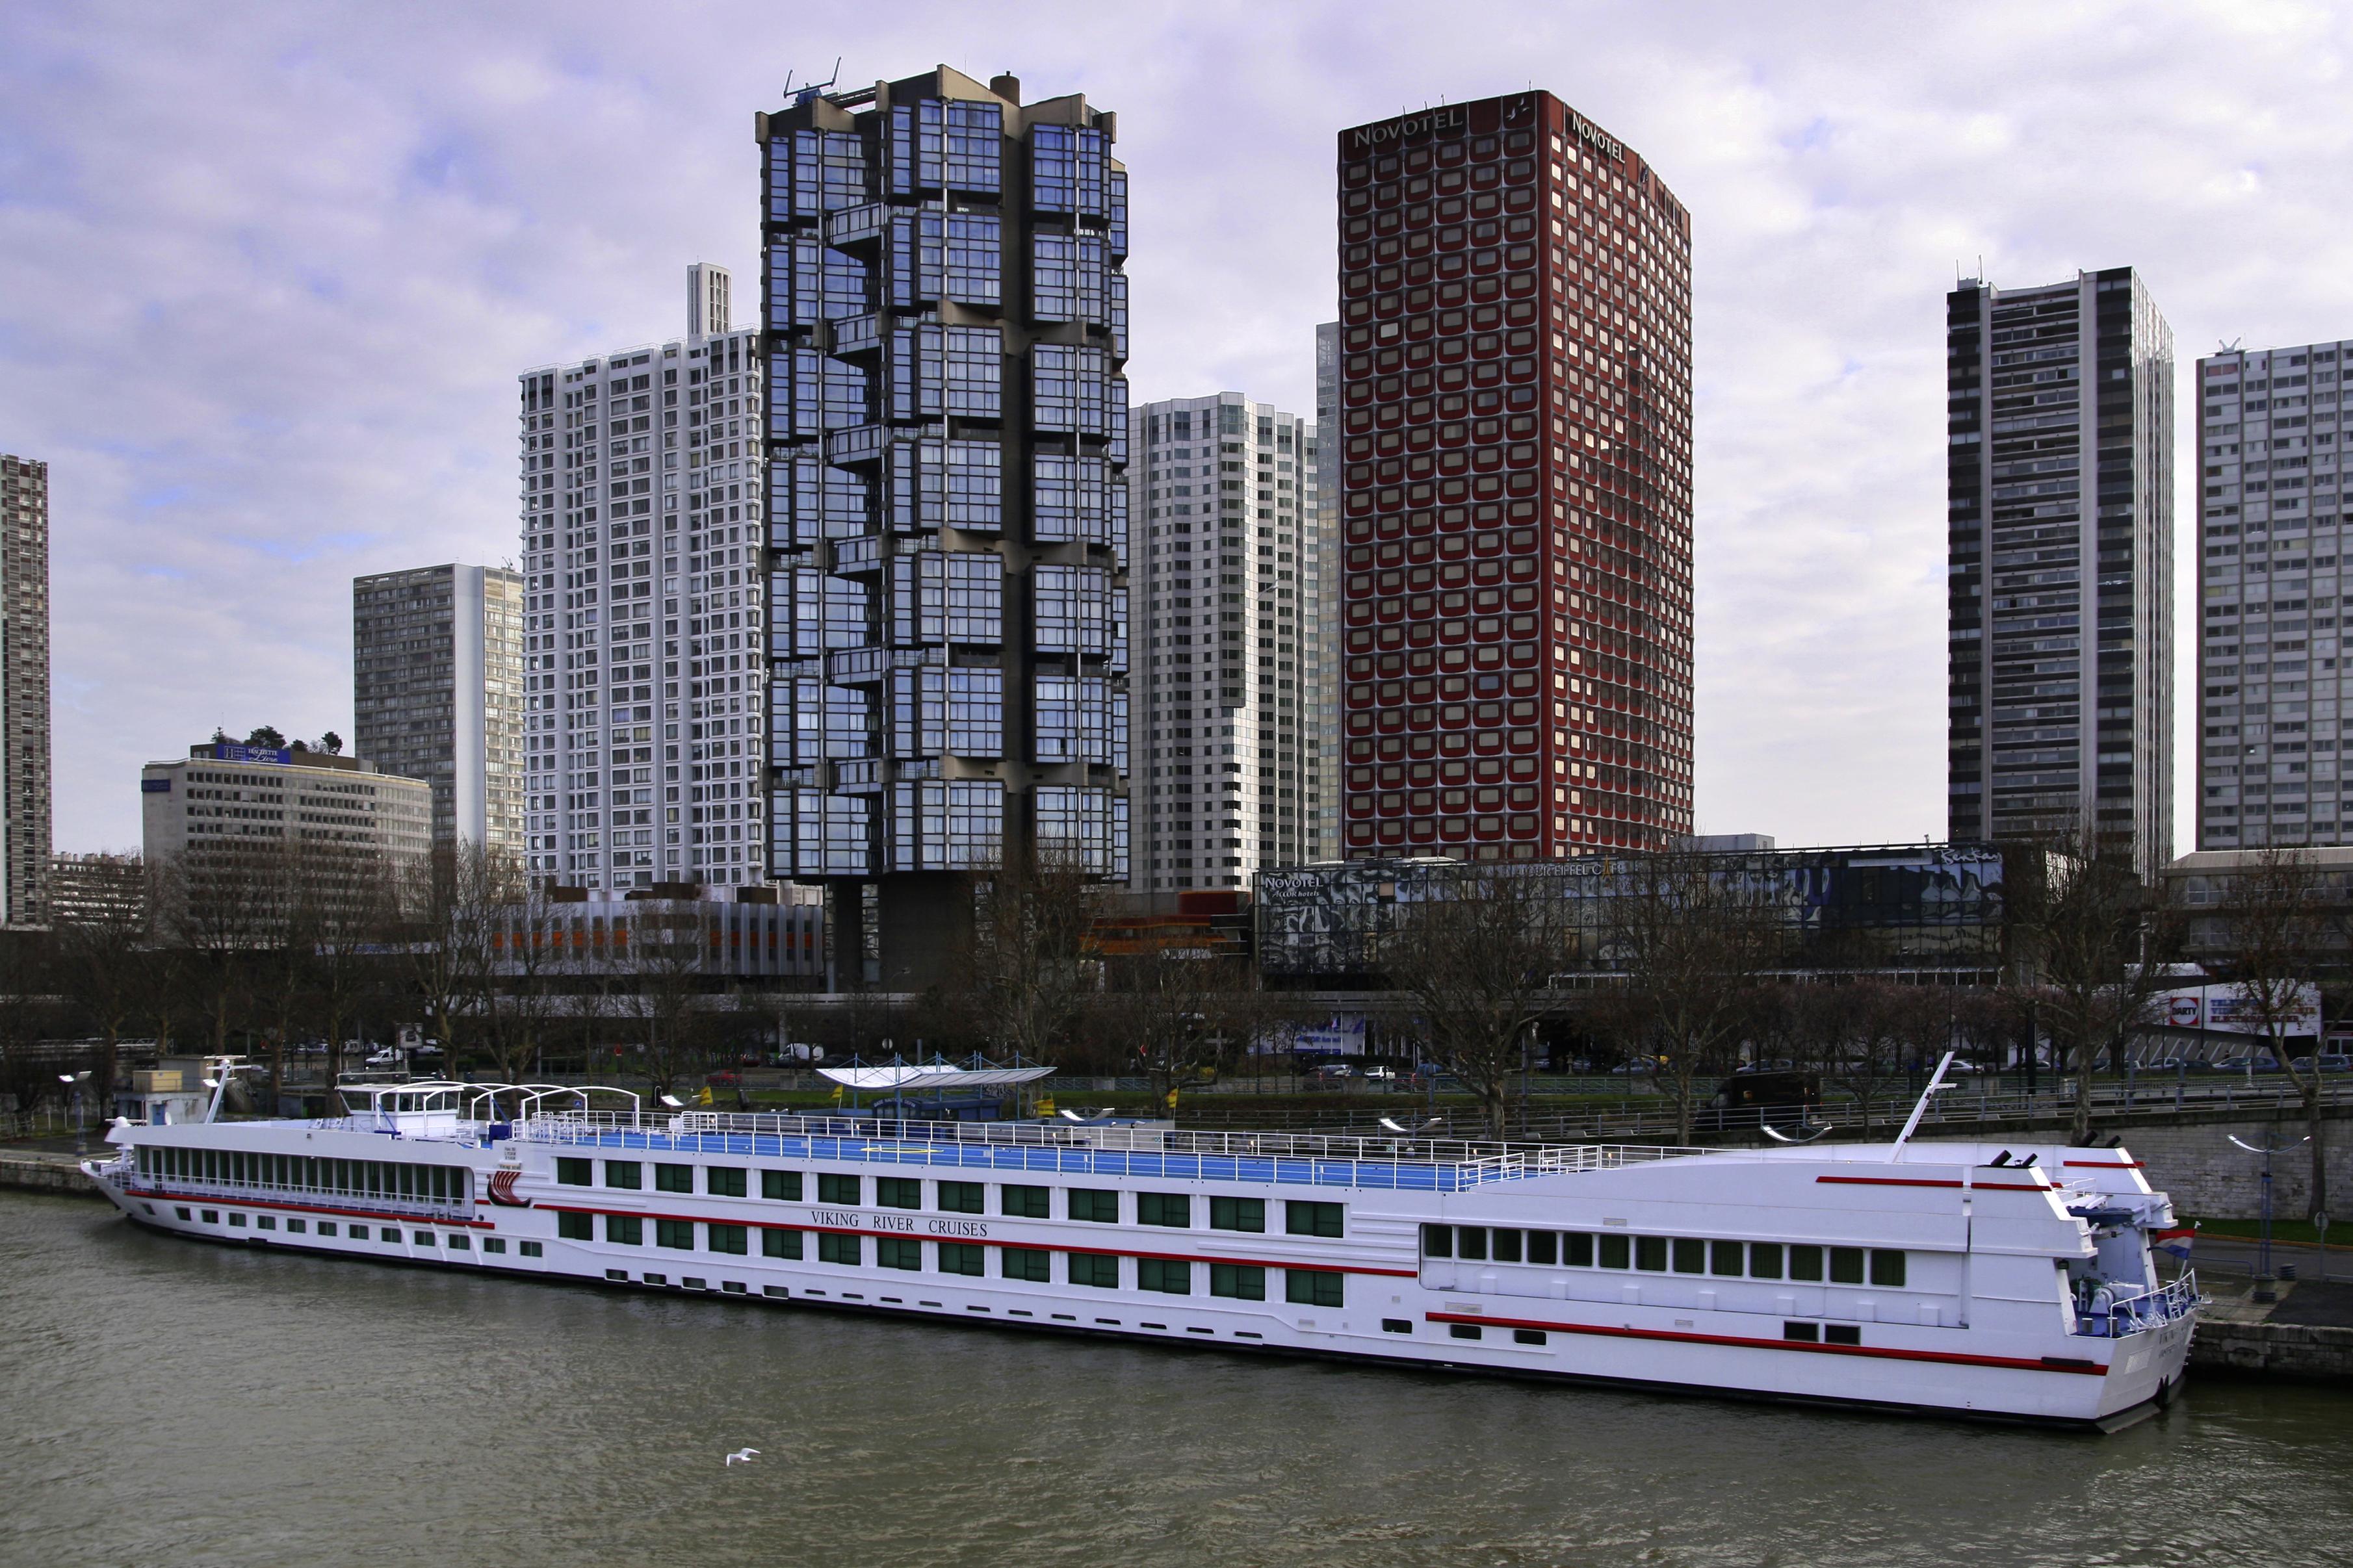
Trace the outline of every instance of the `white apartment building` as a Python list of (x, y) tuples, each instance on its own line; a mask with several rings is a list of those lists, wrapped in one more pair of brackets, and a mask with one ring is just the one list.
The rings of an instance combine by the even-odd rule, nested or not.
[(2340, 572), (2348, 500), (2342, 480), (2340, 436), (2353, 430), (2353, 411), (2343, 404), (2353, 340), (2264, 350), (2228, 351), (2200, 360), (2198, 373), (2200, 490), (2200, 745), (2197, 841), (2200, 850), (2341, 845), (2353, 840), (2353, 770), (2340, 770), (2339, 758), (2353, 742), (2353, 714), (2343, 682), (2338, 626), (2353, 609), (2353, 584)]
[(359, 577), (353, 580), (354, 750), (391, 773), (427, 780), (433, 791), (433, 837), (438, 846), (471, 843), (505, 854), (522, 853), (522, 576), (509, 569), (449, 563)]
[(1324, 800), (1312, 785), (1319, 758), (1310, 749), (1318, 711), (1310, 672), (1320, 668), (1309, 583), (1314, 526), (1310, 485), (1316, 446), (1314, 423), (1234, 393), (1148, 404), (1132, 414), (1130, 589), (1135, 653), (1130, 675), (1133, 841), (1130, 886), (1138, 891), (1249, 887), (1258, 870), (1317, 858), (1313, 832)]
[(604, 892), (680, 882), (733, 887), (766, 881), (765, 696), (761, 333), (730, 330), (726, 270), (703, 264), (689, 268), (689, 336), (521, 376), (525, 828), (532, 871)]
[(380, 773), (375, 763), (350, 756), (215, 742), (190, 746), (188, 757), (147, 763), (142, 774), (142, 851), (148, 866), (216, 853), (297, 848), (376, 858), (396, 883), (423, 868), (432, 850), (432, 790), (425, 781)]
[(0, 924), (45, 924), (48, 918), (45, 886), (50, 863), (52, 805), (48, 571), (49, 505), (47, 463), (0, 453)]

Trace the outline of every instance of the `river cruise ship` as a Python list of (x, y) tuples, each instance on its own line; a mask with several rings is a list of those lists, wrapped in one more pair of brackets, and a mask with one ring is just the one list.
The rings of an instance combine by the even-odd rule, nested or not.
[(2181, 1381), (2199, 1299), (2192, 1276), (2159, 1278), (2150, 1237), (2173, 1224), (2170, 1206), (2124, 1149), (1906, 1142), (1734, 1149), (1471, 1144), (1415, 1139), (1250, 1134), (1059, 1121), (976, 1123), (644, 1110), (619, 1091), (423, 1082), (344, 1089), (353, 1112), (340, 1118), (114, 1126), (111, 1155), (84, 1167), (111, 1200), (144, 1227), (216, 1242), (780, 1304), (1536, 1378), (2113, 1428), (2164, 1405)]

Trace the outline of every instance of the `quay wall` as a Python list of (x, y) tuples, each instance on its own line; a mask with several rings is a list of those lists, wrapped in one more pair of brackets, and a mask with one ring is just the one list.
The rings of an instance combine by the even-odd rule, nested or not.
[(95, 1184), (84, 1174), (71, 1156), (37, 1153), (0, 1152), (0, 1187), (40, 1191), (69, 1195), (99, 1196)]
[(2353, 1382), (2353, 1328), (2222, 1321), (2202, 1317), (2197, 1327), (2190, 1356), (2190, 1367), (2197, 1372), (2291, 1381)]

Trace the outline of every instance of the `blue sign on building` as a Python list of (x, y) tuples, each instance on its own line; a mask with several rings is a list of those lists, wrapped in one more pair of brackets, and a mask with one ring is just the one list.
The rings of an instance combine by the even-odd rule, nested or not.
[(290, 763), (290, 750), (228, 743), (216, 743), (212, 749), (215, 761), (228, 763), (287, 765)]
[(160, 778), (142, 778), (142, 793), (171, 793), (171, 779), (167, 776)]

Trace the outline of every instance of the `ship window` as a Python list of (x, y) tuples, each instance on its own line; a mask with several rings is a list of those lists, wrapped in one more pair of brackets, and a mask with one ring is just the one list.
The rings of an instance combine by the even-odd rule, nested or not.
[(1823, 1249), (1817, 1246), (1793, 1246), (1788, 1247), (1788, 1279), (1802, 1281), (1820, 1281), (1823, 1278)]
[(693, 1191), (693, 1166), (672, 1163), (657, 1163), (655, 1167), (656, 1189), (663, 1192), (686, 1194)]
[[(1262, 1234), (1265, 1227), (1265, 1205), (1263, 1199), (1257, 1198), (1213, 1196), (1210, 1200), (1210, 1225), (1212, 1228)], [(1425, 1226), (1425, 1233), (1433, 1228), (1444, 1228)]]
[(1138, 1263), (1138, 1289), (1169, 1294), (1191, 1294), (1191, 1263), (1182, 1260), (1139, 1258)]
[(1426, 1257), (1436, 1258), (1451, 1258), (1453, 1254), (1452, 1226), (1444, 1225), (1426, 1224), (1421, 1226), (1422, 1249)]
[(1070, 1284), (1115, 1289), (1119, 1282), (1119, 1259), (1115, 1257), (1072, 1253), (1067, 1256), (1067, 1277)]
[(228, 1225), (233, 1227), (245, 1227), (248, 1224), (248, 1218), (244, 1214), (232, 1211), (228, 1215)]
[(854, 1174), (819, 1173), (818, 1180), (818, 1201), (822, 1203), (855, 1206), (861, 1202), (861, 1178)]
[(1677, 1237), (1673, 1239), (1672, 1247), (1673, 1271), (1680, 1273), (1704, 1273), (1707, 1268), (1708, 1243), (1703, 1239)]
[(1071, 1219), (1103, 1223), (1117, 1223), (1119, 1219), (1119, 1194), (1114, 1191), (1072, 1189), (1068, 1192), (1068, 1215)]
[(486, 1253), (503, 1254), (507, 1250), (505, 1239), (497, 1237), (487, 1237), (482, 1240), (480, 1249)]
[(986, 1274), (986, 1249), (978, 1246), (956, 1243), (940, 1243), (939, 1247), (939, 1268), (942, 1273), (978, 1278)]
[(705, 1190), (709, 1194), (739, 1197), (747, 1196), (747, 1177), (744, 1169), (730, 1167), (708, 1167), (705, 1171)]
[(748, 1232), (745, 1226), (739, 1225), (709, 1224), (706, 1227), (709, 1251), (740, 1256), (747, 1253)]
[(452, 1249), (464, 1250), (470, 1250), (471, 1245), (470, 1238), (463, 1234), (453, 1234), (447, 1238), (446, 1245)]
[(413, 1232), (411, 1238), (414, 1244), (419, 1246), (435, 1246), (436, 1238), (433, 1233), (423, 1231)]
[(1210, 1266), (1210, 1292), (1212, 1296), (1261, 1301), (1265, 1300), (1265, 1270), (1263, 1267), (1213, 1262)]
[(1478, 1340), (1483, 1338), (1483, 1331), (1480, 1325), (1461, 1323), (1449, 1324), (1449, 1332), (1451, 1337), (1461, 1340)]
[(1832, 1283), (1861, 1285), (1865, 1282), (1864, 1249), (1850, 1247), (1831, 1247), (1830, 1251), (1830, 1279)]
[(1336, 1308), (1344, 1305), (1344, 1275), (1337, 1272), (1320, 1270), (1285, 1269), (1286, 1300), (1293, 1304)]
[(1514, 1333), (1514, 1342), (1526, 1345), (1545, 1345), (1547, 1342), (1547, 1336), (1543, 1331), (1515, 1330)]
[(1784, 1321), (1784, 1340), (1804, 1342), (1820, 1342), (1820, 1325), (1811, 1322)]
[(763, 1196), (768, 1200), (797, 1202), (803, 1198), (802, 1173), (795, 1171), (763, 1170), (762, 1174)]
[(803, 1239), (800, 1231), (775, 1228), (768, 1228), (762, 1231), (764, 1257), (799, 1260), (803, 1256)]
[(397, 1227), (381, 1226), (378, 1229), (378, 1238), (380, 1242), (397, 1245), (401, 1239), (401, 1233)]
[(307, 1232), (308, 1225), (306, 1220), (297, 1217), (290, 1217), (286, 1222), (286, 1228), (290, 1233), (302, 1234)]
[(1858, 1326), (1848, 1325), (1824, 1325), (1824, 1341), (1830, 1344), (1861, 1345), (1861, 1331)]
[(857, 1236), (834, 1232), (820, 1232), (818, 1237), (818, 1260), (825, 1262), (853, 1266), (861, 1265), (863, 1260), (862, 1238)]
[(1190, 1200), (1187, 1194), (1139, 1193), (1137, 1196), (1137, 1216), (1139, 1224), (1168, 1227), (1183, 1228), (1190, 1226)]
[(939, 1208), (946, 1213), (985, 1214), (985, 1183), (942, 1181), (937, 1184)]
[(1047, 1218), (1050, 1216), (1050, 1189), (1041, 1186), (1007, 1184), (1000, 1188), (1000, 1211), (1008, 1215), (1033, 1218)]
[[(1019, 1247), (1004, 1247), (999, 1251), (1000, 1273), (1003, 1278), (1045, 1283), (1050, 1281), (1050, 1254), (1045, 1250)], [(1045, 1188), (1027, 1189), (1043, 1193)]]
[(1870, 1253), (1870, 1281), (1873, 1286), (1899, 1289), (1905, 1288), (1906, 1277), (1906, 1254), (1898, 1250), (1874, 1250)]
[(1748, 1246), (1748, 1272), (1752, 1278), (1778, 1279), (1783, 1277), (1783, 1247), (1780, 1244), (1755, 1243)]
[(1635, 1239), (1635, 1266), (1638, 1269), (1649, 1271), (1665, 1271), (1668, 1268), (1669, 1247), (1666, 1237), (1639, 1237)]
[(642, 1165), (635, 1162), (607, 1162), (605, 1168), (605, 1184), (609, 1188), (634, 1190), (641, 1189), (643, 1184)]
[(1384, 1332), (1409, 1334), (1414, 1331), (1410, 1320), (1384, 1319), (1381, 1325)]
[(877, 1241), (877, 1262), (879, 1267), (911, 1271), (922, 1268), (922, 1241), (913, 1238), (884, 1237)]
[(919, 1209), (922, 1205), (922, 1182), (918, 1179), (886, 1177), (877, 1177), (876, 1182), (876, 1204), (881, 1206), (906, 1209)]
[(1626, 1269), (1630, 1266), (1630, 1237), (1605, 1234), (1599, 1238), (1599, 1258), (1600, 1268), (1613, 1269)]
[(659, 1247), (691, 1251), (693, 1247), (693, 1222), (686, 1220), (656, 1219), (656, 1244)]
[(643, 1246), (643, 1222), (641, 1216), (628, 1215), (607, 1215), (605, 1219), (605, 1239), (611, 1244), (632, 1246)]
[(257, 1227), (263, 1230), (275, 1230), (277, 1226), (276, 1217), (265, 1215), (257, 1217), (256, 1222)]
[(1556, 1260), (1556, 1238), (1555, 1233), (1546, 1231), (1530, 1231), (1526, 1237), (1527, 1262), (1539, 1266), (1552, 1266)]
[[(319, 1224), (318, 1234), (322, 1237), (333, 1237), (338, 1234), (338, 1226), (336, 1222), (323, 1221)], [(185, 1210), (181, 1211), (182, 1217), (186, 1217)]]
[[(560, 1238), (584, 1241), (593, 1239), (593, 1216), (584, 1213), (562, 1213), (557, 1215), (557, 1233)], [(363, 1227), (353, 1226), (355, 1234)]]
[(1519, 1263), (1523, 1257), (1523, 1234), (1519, 1229), (1500, 1227), (1493, 1230), (1491, 1237), (1491, 1248), (1493, 1259), (1499, 1262)]
[(1455, 1227), (1456, 1257), (1468, 1260), (1484, 1260), (1487, 1257), (1487, 1233), (1485, 1227), (1462, 1226)]
[(1570, 1267), (1589, 1268), (1594, 1264), (1594, 1238), (1589, 1233), (1564, 1233), (1561, 1237), (1561, 1261)]
[(543, 1247), (542, 1243), (534, 1240), (523, 1240), (517, 1243), (521, 1256), (531, 1258), (540, 1258), (543, 1256)]
[(1286, 1230), (1288, 1234), (1337, 1238), (1344, 1235), (1344, 1205), (1333, 1203), (1290, 1201), (1286, 1203)]

